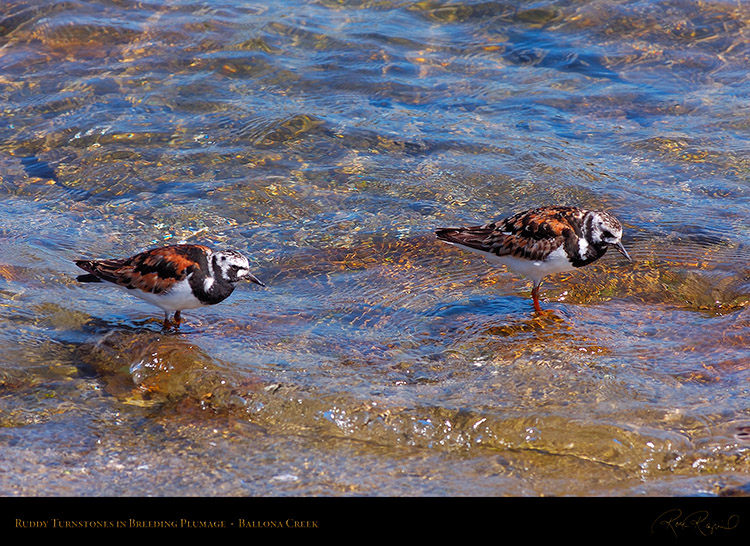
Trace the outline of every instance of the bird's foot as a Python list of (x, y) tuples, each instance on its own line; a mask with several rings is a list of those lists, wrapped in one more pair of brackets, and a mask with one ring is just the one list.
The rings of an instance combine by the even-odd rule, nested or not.
[(162, 323), (164, 332), (175, 331), (179, 330), (180, 325), (181, 321), (179, 316), (174, 316), (174, 320), (170, 320), (166, 315)]
[(534, 313), (533, 317), (530, 321), (543, 328), (549, 326), (566, 322), (567, 320), (564, 311), (555, 309), (545, 309)]

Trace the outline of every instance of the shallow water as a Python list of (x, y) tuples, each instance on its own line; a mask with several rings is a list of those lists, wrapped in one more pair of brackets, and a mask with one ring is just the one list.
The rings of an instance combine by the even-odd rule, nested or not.
[[(188, 1), (8, 1), (0, 9), (0, 467), (1, 495), (499, 495), (719, 495), (746, 484), (750, 463), (750, 291), (746, 241), (750, 232), (749, 6), (741, 2), (594, 2)], [(549, 316), (533, 316), (527, 281), (434, 239), (434, 228), (483, 221), (551, 202), (610, 210), (622, 220), (632, 264), (613, 252), (582, 270), (548, 279), (541, 291)], [(160, 311), (121, 292), (76, 284), (74, 258), (121, 257), (163, 243), (194, 242), (242, 250), (268, 288), (245, 284), (221, 305), (187, 312), (179, 334), (160, 331)]]

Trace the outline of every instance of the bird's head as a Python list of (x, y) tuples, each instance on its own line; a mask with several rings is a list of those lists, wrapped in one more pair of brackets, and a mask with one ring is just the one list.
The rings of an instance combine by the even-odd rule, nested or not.
[(605, 211), (592, 211), (584, 222), (584, 230), (586, 231), (587, 239), (596, 246), (605, 247), (611, 246), (617, 249), (628, 261), (632, 260), (621, 242), (622, 234), (622, 227), (619, 221), (612, 215)]
[(233, 284), (241, 280), (246, 279), (261, 286), (266, 286), (250, 272), (250, 267), (249, 260), (239, 252), (231, 250), (216, 252), (213, 257), (214, 266), (221, 272), (221, 276), (227, 281)]

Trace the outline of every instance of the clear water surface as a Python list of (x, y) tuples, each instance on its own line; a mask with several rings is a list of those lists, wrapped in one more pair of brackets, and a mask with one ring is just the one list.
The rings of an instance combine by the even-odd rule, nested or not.
[[(629, 496), (729, 494), (746, 485), (750, 466), (750, 268), (746, 243), (750, 229), (750, 8), (745, 2), (563, 1), (152, 0), (4, 1), (0, 11), (0, 495), (358, 495)], [(622, 220), (632, 264), (613, 252), (583, 270), (548, 279), (541, 292), (552, 316), (533, 316), (528, 282), (477, 257), (436, 242), (431, 232), (440, 226), (479, 223), (538, 205), (555, 203), (610, 210)], [(246, 252), (267, 289), (245, 283), (222, 305), (187, 312), (180, 333), (162, 333), (159, 310), (117, 291), (76, 284), (74, 258), (122, 257), (162, 243), (194, 242)]]

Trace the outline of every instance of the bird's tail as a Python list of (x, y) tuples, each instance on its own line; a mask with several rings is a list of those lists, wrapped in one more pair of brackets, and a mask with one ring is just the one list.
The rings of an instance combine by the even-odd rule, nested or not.
[(487, 237), (492, 233), (492, 229), (484, 226), (478, 226), (466, 228), (442, 228), (435, 231), (435, 234), (438, 239), (448, 243), (454, 244), (478, 250), (486, 251), (488, 247)]
[(103, 282), (98, 277), (92, 274), (87, 274), (83, 275), (80, 275), (76, 277), (77, 282), (90, 283), (94, 283)]

